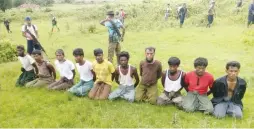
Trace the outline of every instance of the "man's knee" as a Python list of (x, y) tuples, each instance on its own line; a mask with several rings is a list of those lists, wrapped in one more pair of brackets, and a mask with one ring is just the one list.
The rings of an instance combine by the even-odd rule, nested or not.
[(159, 97), (157, 99), (157, 105), (165, 105), (165, 102), (163, 98)]
[(217, 118), (220, 118), (218, 119), (223, 118), (224, 118), (226, 114), (227, 113), (217, 112), (219, 111), (214, 111), (213, 115)]
[(234, 117), (238, 119), (242, 119), (243, 116), (242, 111), (237, 111), (233, 114), (233, 118)]
[(194, 112), (195, 111), (195, 107), (191, 105), (186, 105), (188, 106), (184, 105), (183, 106), (184, 111), (189, 112)]

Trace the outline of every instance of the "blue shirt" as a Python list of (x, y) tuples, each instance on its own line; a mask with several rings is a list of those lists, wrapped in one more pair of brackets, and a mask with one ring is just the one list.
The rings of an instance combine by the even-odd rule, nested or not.
[[(109, 36), (117, 35), (116, 31), (114, 29), (112, 24), (108, 21), (106, 21), (105, 24), (106, 27), (108, 28)], [(120, 29), (121, 25), (122, 27), (123, 25), (119, 19), (115, 19), (111, 20), (113, 21), (118, 29)]]
[(254, 15), (254, 3), (252, 3), (249, 7), (249, 15)]

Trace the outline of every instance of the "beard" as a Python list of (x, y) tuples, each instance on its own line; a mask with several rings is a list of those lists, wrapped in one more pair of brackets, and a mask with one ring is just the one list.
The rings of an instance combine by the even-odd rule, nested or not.
[(149, 63), (152, 63), (153, 62), (153, 58), (150, 60), (149, 61), (146, 57), (146, 61)]
[(177, 71), (169, 71), (170, 75), (173, 75), (177, 73)]

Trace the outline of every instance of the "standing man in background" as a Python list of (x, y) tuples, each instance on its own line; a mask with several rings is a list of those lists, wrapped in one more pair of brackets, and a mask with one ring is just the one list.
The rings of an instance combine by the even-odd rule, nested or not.
[(249, 7), (248, 18), (248, 23), (247, 27), (248, 27), (253, 24), (254, 24), (254, 0), (252, 0), (252, 2)]
[[(114, 13), (113, 11), (109, 11), (107, 14), (107, 18), (106, 19), (101, 21), (100, 24), (108, 28), (109, 35), (109, 39), (108, 56), (108, 62), (109, 60), (112, 64), (113, 63), (114, 51), (116, 54), (117, 58), (117, 62), (119, 65), (118, 56), (121, 51), (120, 41), (123, 41), (124, 36), (125, 32), (125, 29), (123, 25), (120, 20), (114, 18)], [(123, 33), (121, 35), (120, 31), (120, 27), (121, 28), (123, 29)]]

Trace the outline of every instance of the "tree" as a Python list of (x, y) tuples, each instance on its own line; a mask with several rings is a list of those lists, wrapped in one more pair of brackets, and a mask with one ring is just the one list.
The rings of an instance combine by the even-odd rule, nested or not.
[(12, 7), (12, 0), (0, 0), (0, 8), (3, 12), (7, 11), (5, 10), (8, 9)]

